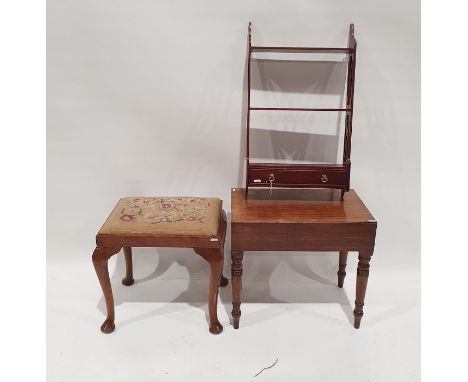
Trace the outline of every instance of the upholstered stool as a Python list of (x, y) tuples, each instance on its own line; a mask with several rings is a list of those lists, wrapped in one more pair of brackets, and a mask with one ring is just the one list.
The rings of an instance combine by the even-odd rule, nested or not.
[(214, 334), (219, 334), (224, 330), (217, 317), (218, 285), (227, 286), (228, 280), (222, 276), (224, 243), (226, 230), (226, 216), (222, 208), (222, 200), (215, 198), (183, 197), (127, 197), (120, 200), (96, 236), (97, 245), (92, 257), (93, 262), (105, 299), (107, 310), (107, 317), (101, 327), (101, 332), (110, 333), (115, 329), (115, 319), (114, 304), (108, 269), (108, 259), (119, 252), (123, 247), (126, 264), (126, 274), (122, 281), (124, 285), (131, 286), (134, 282), (132, 264), (132, 247), (178, 247), (191, 248), (209, 263), (211, 270), (208, 299), (210, 320), (209, 331)]

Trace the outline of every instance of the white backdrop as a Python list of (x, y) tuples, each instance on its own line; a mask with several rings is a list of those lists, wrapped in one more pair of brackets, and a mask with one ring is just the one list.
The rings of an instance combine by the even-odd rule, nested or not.
[(243, 150), (244, 140), (243, 89), (247, 23), (252, 20), (254, 43), (275, 45), (346, 46), (349, 22), (354, 22), (358, 44), (351, 183), (379, 222), (373, 267), (412, 267), (419, 270), (420, 242), (420, 41), (419, 2), (403, 0), (307, 1), (234, 1), (202, 0), (198, 1), (48, 0), (47, 26), (47, 121), (47, 232), (49, 261), (89, 260), (97, 231), (119, 197), (129, 195), (198, 195), (217, 196), (223, 199), (226, 211), (230, 209), (230, 188), (243, 185)]
[[(49, 0), (47, 15), (47, 353), (48, 381), (114, 380), (245, 380), (278, 359), (278, 364), (260, 375), (266, 380), (418, 381), (420, 356), (420, 276), (420, 37), (419, 2), (404, 0), (251, 1), (85, 0)], [(189, 249), (136, 249), (134, 267), (136, 284), (129, 289), (119, 283), (125, 269), (122, 254), (112, 257), (109, 266), (116, 307), (116, 333), (105, 337), (98, 328), (105, 316), (105, 304), (90, 260), (97, 232), (119, 197), (131, 195), (201, 195), (222, 197), (226, 211), (230, 211), (230, 187), (243, 186), (245, 133), (245, 72), (247, 21), (253, 21), (253, 41), (259, 45), (346, 46), (350, 21), (354, 23), (358, 42), (351, 183), (378, 221), (377, 239), (366, 298), (365, 315), (359, 332), (351, 327), (357, 254), (349, 255), (347, 280), (343, 289), (336, 288), (337, 254), (247, 253), (244, 262), (241, 329), (235, 331), (229, 323), (232, 298), (230, 288), (221, 288), (217, 313), (225, 329), (221, 336), (211, 336), (206, 329), (206, 292), (209, 266)], [(323, 113), (256, 113), (253, 119), (252, 157), (333, 162), (341, 157), (343, 120)], [(273, 61), (256, 60), (253, 105), (335, 106), (343, 101), (343, 61), (311, 63), (308, 56), (300, 56), (305, 62), (293, 63), (275, 56)], [(229, 260), (230, 240), (225, 248)]]

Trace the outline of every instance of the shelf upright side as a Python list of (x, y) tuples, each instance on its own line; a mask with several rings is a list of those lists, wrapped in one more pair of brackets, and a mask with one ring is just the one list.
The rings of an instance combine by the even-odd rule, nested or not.
[(252, 46), (251, 27), (252, 23), (249, 21), (248, 28), (248, 51), (247, 74), (247, 85), (248, 89), (247, 100), (248, 100), (246, 122), (247, 131), (246, 150), (246, 168), (245, 187), (246, 197), (248, 193), (248, 180), (249, 168), (250, 146), (250, 121), (251, 99), (251, 62)]
[[(345, 129), (343, 151), (343, 164), (349, 166), (349, 173), (351, 169), (351, 162), (350, 158), (351, 152), (352, 124), (353, 120), (354, 100), (355, 69), (356, 65), (356, 53), (357, 43), (354, 34), (354, 24), (350, 24), (348, 42), (348, 47), (350, 50), (348, 57), (347, 80), (346, 105), (347, 110), (345, 120)], [(343, 198), (345, 191), (349, 191), (349, 182), (346, 190), (342, 190), (341, 197)]]

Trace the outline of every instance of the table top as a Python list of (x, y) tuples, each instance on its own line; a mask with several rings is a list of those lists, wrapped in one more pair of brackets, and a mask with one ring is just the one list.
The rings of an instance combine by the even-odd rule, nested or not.
[(273, 189), (270, 197), (270, 189), (249, 189), (247, 199), (243, 188), (232, 188), (231, 193), (231, 220), (232, 224), (241, 223), (372, 223), (376, 224), (376, 221), (354, 190), (345, 193), (344, 200), (340, 200), (341, 190), (313, 189)]

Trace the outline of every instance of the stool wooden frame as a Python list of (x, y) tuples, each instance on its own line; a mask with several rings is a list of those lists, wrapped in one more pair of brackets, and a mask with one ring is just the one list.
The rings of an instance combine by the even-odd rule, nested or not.
[(209, 263), (211, 271), (208, 296), (209, 316), (209, 331), (213, 334), (218, 334), (222, 332), (223, 328), (218, 319), (217, 312), (218, 286), (227, 286), (228, 280), (222, 274), (224, 259), (224, 245), (227, 225), (225, 213), (222, 209), (217, 237), (213, 237), (175, 236), (129, 236), (114, 234), (97, 234), (96, 239), (97, 246), (92, 255), (92, 261), (104, 295), (107, 311), (107, 316), (100, 329), (104, 333), (112, 333), (115, 329), (115, 315), (113, 294), (111, 286), (108, 268), (108, 260), (123, 248), (126, 266), (126, 274), (122, 281), (123, 285), (130, 286), (134, 283), (132, 257), (132, 247), (168, 247), (191, 248), (199, 255)]

